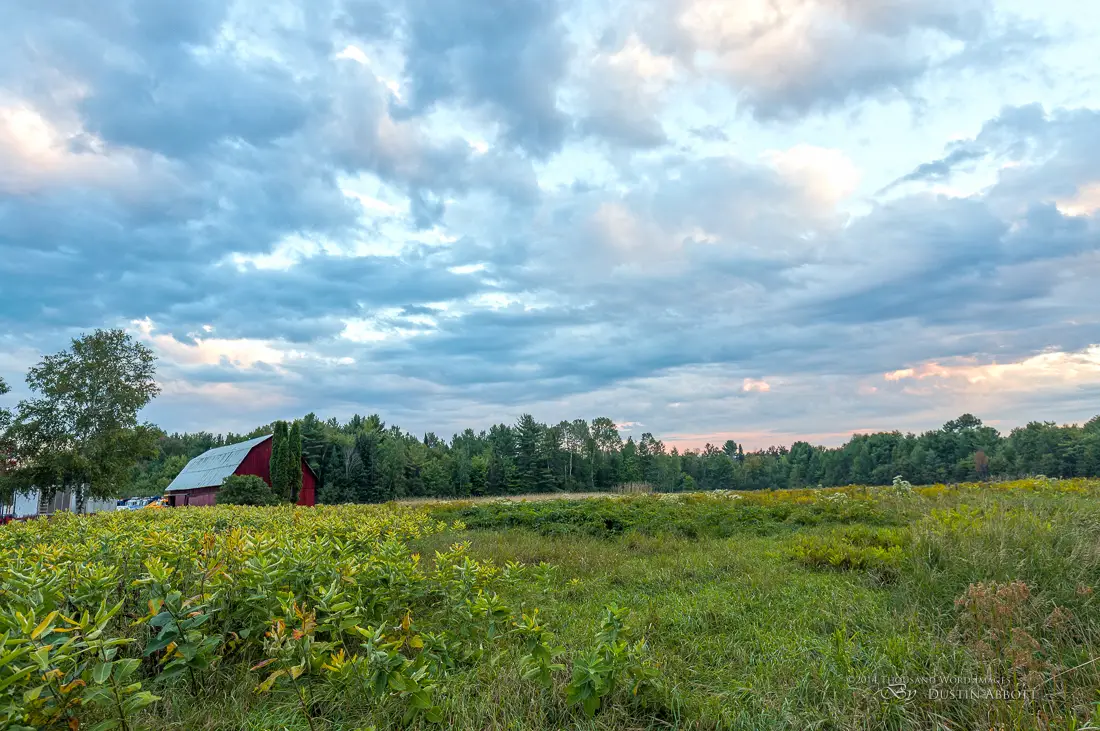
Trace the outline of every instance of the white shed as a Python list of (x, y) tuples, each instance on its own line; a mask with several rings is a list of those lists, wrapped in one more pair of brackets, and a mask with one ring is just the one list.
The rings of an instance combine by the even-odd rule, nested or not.
[[(66, 511), (75, 512), (77, 508), (76, 494), (72, 491), (62, 491), (55, 494), (52, 499), (48, 499), (38, 490), (25, 494), (16, 494), (11, 503), (0, 506), (0, 515), (11, 515), (17, 518), (33, 517), (39, 515), (50, 515), (56, 512)], [(114, 511), (118, 505), (115, 499), (105, 499), (86, 498), (82, 513), (92, 513)]]

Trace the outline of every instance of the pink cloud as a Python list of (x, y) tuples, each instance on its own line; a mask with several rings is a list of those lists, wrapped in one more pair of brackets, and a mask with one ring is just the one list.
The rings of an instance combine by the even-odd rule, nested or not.
[(1013, 363), (998, 363), (980, 364), (974, 359), (960, 359), (954, 364), (948, 365), (932, 362), (890, 372), (884, 374), (885, 380), (895, 382), (909, 379), (920, 380), (936, 378), (967, 383), (973, 385), (995, 386), (1000, 389), (1024, 390), (1042, 383), (1100, 383), (1100, 345), (1094, 345), (1080, 352), (1069, 352), (1055, 351), (1044, 353)]
[(789, 447), (794, 441), (806, 441), (816, 445), (837, 446), (847, 441), (855, 433), (871, 433), (881, 429), (857, 428), (849, 431), (837, 432), (805, 433), (761, 431), (716, 432), (703, 434), (671, 434), (662, 440), (668, 450), (675, 447), (682, 451), (690, 449), (701, 449), (708, 443), (719, 446), (729, 439), (742, 445), (748, 451), (782, 445)]

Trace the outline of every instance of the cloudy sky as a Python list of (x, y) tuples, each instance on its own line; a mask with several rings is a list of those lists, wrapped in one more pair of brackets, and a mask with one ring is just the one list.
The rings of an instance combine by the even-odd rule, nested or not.
[(1100, 412), (1100, 203), (1100, 4), (1063, 0), (276, 0), (0, 0), (0, 372), (21, 396), (25, 368), (90, 327), (123, 326), (158, 352), (164, 393), (145, 414), (168, 430), (237, 430), (312, 410), (325, 417), (374, 412), (415, 432), (480, 428), (530, 412), (542, 421), (608, 415), (634, 434), (647, 430), (683, 445), (733, 437), (755, 447), (802, 437), (833, 445), (855, 430), (932, 428), (966, 410), (1005, 430), (1030, 420), (1081, 421)]

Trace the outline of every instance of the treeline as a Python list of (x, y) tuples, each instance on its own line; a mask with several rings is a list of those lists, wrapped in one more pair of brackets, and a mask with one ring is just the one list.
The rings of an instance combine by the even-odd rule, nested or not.
[[(969, 413), (921, 435), (890, 432), (855, 435), (841, 447), (827, 448), (800, 441), (790, 446), (748, 452), (734, 440), (696, 450), (669, 449), (650, 433), (624, 439), (613, 421), (606, 417), (547, 425), (525, 414), (513, 425), (499, 424), (477, 433), (469, 429), (446, 440), (431, 433), (418, 437), (395, 426), (387, 426), (378, 415), (352, 417), (348, 422), (308, 415), (297, 421), (303, 454), (318, 476), (319, 502), (376, 502), (409, 497), (456, 497), (564, 491), (610, 491), (623, 484), (644, 482), (659, 491), (734, 489), (747, 490), (890, 483), (896, 475), (918, 484), (1043, 474), (1052, 477), (1100, 476), (1100, 416), (1081, 426), (1034, 422), (1003, 435)], [(269, 424), (245, 434), (162, 434), (156, 458), (139, 464), (134, 479), (134, 494), (158, 494), (191, 458), (211, 448), (273, 432)]]

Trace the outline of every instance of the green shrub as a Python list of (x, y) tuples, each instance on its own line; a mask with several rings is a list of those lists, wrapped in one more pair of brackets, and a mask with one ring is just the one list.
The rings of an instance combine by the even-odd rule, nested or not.
[(861, 525), (854, 525), (822, 535), (798, 535), (788, 549), (792, 558), (802, 564), (815, 568), (841, 570), (863, 571), (884, 582), (892, 582), (898, 578), (900, 566), (904, 556), (903, 545), (906, 541), (903, 532), (895, 529), (877, 529)]
[(222, 486), (216, 496), (216, 504), (235, 505), (251, 505), (255, 506), (274, 505), (280, 501), (264, 480), (254, 475), (231, 475), (224, 480)]
[(818, 491), (761, 493), (753, 495), (718, 491), (710, 493), (613, 496), (582, 500), (549, 500), (533, 502), (504, 500), (481, 503), (441, 503), (430, 508), (437, 518), (445, 521), (460, 520), (472, 529), (491, 530), (522, 528), (547, 536), (584, 535), (609, 538), (632, 532), (692, 539), (723, 538), (739, 534), (773, 535), (807, 525), (865, 522), (876, 524), (904, 522), (904, 516), (885, 510), (877, 497), (854, 495), (841, 500), (829, 499)]

